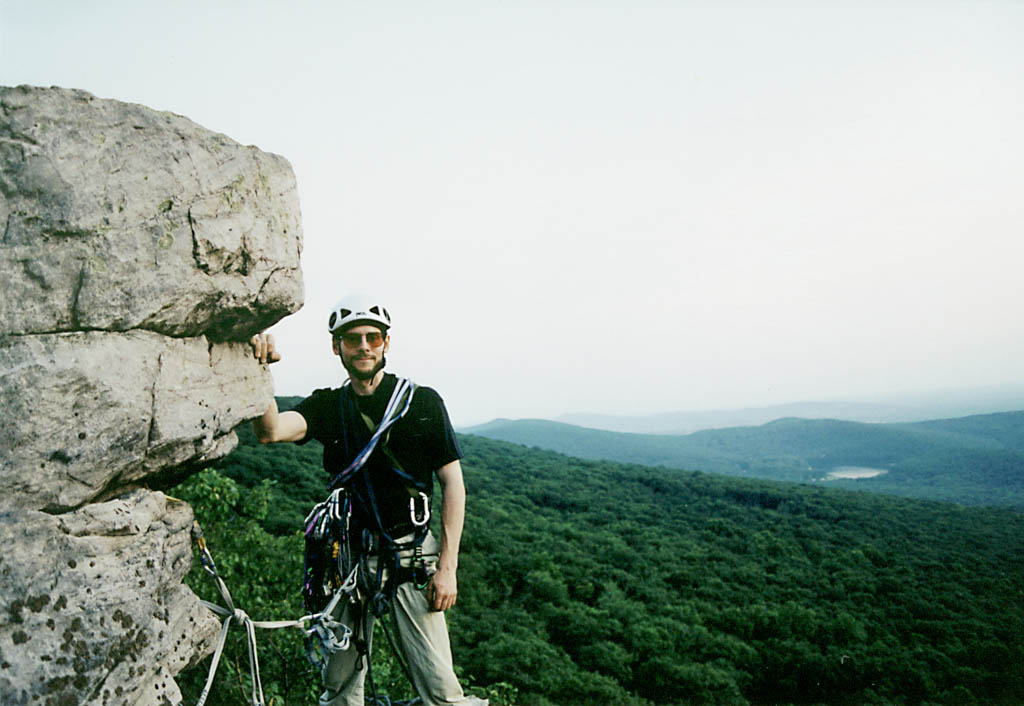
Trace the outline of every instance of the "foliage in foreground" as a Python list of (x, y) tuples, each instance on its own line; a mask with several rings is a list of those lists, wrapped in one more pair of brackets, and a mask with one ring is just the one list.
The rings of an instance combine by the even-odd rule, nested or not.
[[(470, 500), (461, 561), (459, 603), (449, 614), (455, 659), (465, 678), (479, 684), (503, 684), (495, 703), (548, 704), (955, 704), (1024, 703), (1024, 517), (1012, 511), (971, 508), (809, 487), (578, 459), (464, 435), (464, 465)], [(296, 617), (302, 541), (296, 531), (308, 507), (321, 499), (324, 480), (317, 449), (309, 447), (259, 447), (247, 441), (219, 470), (191, 479), (184, 493), (195, 506), (237, 601), (255, 619)], [(265, 689), (280, 703), (312, 703), (318, 682), (305, 663), (297, 635), (261, 632)], [(241, 703), (247, 663), (240, 635), (223, 690), (212, 703)], [(400, 699), (408, 687), (381, 654), (383, 690)], [(207, 577), (196, 573), (190, 581), (210, 596)], [(191, 692), (197, 694), (206, 675), (188, 676)], [(279, 480), (275, 486), (260, 485), (267, 477)]]
[[(191, 504), (220, 574), (228, 587), (235, 604), (254, 620), (296, 619), (303, 614), (296, 587), (301, 573), (303, 543), (301, 534), (275, 536), (266, 532), (259, 523), (266, 518), (273, 482), (267, 479), (252, 488), (247, 488), (211, 469), (194, 476), (176, 489), (174, 493)], [(261, 630), (256, 634), (264, 694), (273, 705), (314, 703), (319, 696), (312, 668), (306, 659), (298, 630)], [(248, 656), (242, 627), (233, 622), (208, 702), (212, 706), (249, 703), (251, 690)], [(197, 557), (185, 581), (204, 600), (223, 606), (225, 602), (209, 576), (203, 570)], [(187, 703), (196, 703), (206, 680), (212, 660), (209, 656), (199, 666), (183, 673), (178, 679)]]

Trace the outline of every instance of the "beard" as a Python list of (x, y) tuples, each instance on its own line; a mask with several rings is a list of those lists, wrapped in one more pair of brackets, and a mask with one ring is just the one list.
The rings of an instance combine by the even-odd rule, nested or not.
[(381, 358), (377, 365), (369, 371), (364, 371), (357, 368), (348, 360), (344, 356), (340, 356), (342, 360), (343, 366), (352, 378), (364, 381), (372, 380), (385, 366), (386, 362), (386, 356), (382, 354)]

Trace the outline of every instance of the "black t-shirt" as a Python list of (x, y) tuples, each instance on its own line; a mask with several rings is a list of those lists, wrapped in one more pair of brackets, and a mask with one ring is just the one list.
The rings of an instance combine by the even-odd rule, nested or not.
[[(460, 458), (462, 454), (442, 399), (431, 387), (416, 387), (408, 411), (388, 430), (386, 446), (404, 471), (413, 477), (429, 496), (431, 491), (434, 473), (444, 465)], [(346, 449), (342, 417), (342, 394), (351, 395), (360, 411), (370, 417), (375, 425), (379, 424), (398, 381), (395, 375), (387, 373), (373, 395), (362, 397), (355, 394), (351, 387), (318, 389), (294, 408), (307, 422), (307, 433), (300, 445), (314, 439), (324, 444), (323, 466), (332, 477), (347, 466), (360, 449)], [(370, 482), (384, 529), (411, 529), (409, 514), (409, 493), (398, 475), (369, 462), (361, 473), (363, 483)], [(353, 519), (360, 525), (368, 520), (367, 509), (356, 505)], [(374, 456), (380, 458), (381, 452), (379, 444)], [(365, 436), (371, 433), (367, 426)]]

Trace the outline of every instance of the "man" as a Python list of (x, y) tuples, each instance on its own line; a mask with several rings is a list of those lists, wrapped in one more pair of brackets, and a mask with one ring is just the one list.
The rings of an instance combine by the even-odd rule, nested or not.
[[(336, 305), (328, 320), (332, 348), (350, 377), (342, 388), (318, 389), (291, 411), (279, 412), (275, 401), (253, 425), (261, 443), (319, 441), (324, 445), (323, 465), (331, 476), (331, 498), (316, 507), (307, 520), (307, 572), (305, 594), (312, 611), (323, 610), (339, 581), (350, 587), (331, 615), (345, 627), (333, 630), (338, 643), (344, 643), (352, 630), (349, 646), (329, 653), (322, 671), (326, 690), (320, 700), (321, 706), (364, 706), (364, 678), (373, 671), (368, 659), (374, 618), (385, 604), (395, 617), (401, 651), (415, 687), (424, 704), (484, 704), (488, 702), (465, 696), (455, 676), (444, 613), (456, 603), (458, 554), (465, 512), (465, 493), (460, 462), (461, 453), (443, 402), (437, 392), (384, 372), (385, 355), (389, 350), (391, 317), (378, 301), (355, 296)], [(426, 527), (430, 514), (429, 501), (435, 474), (442, 490), (441, 537), (438, 542)], [(310, 565), (312, 536), (327, 544), (334, 584)], [(262, 334), (251, 339), (255, 355), (264, 364), (281, 360), (271, 336)]]

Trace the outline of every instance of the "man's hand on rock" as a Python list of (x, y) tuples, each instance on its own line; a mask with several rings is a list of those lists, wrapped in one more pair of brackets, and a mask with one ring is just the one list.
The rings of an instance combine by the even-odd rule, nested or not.
[(265, 333), (261, 333), (254, 336), (249, 340), (253, 348), (254, 356), (262, 363), (267, 364), (276, 362), (281, 360), (281, 356), (276, 350), (273, 336)]

